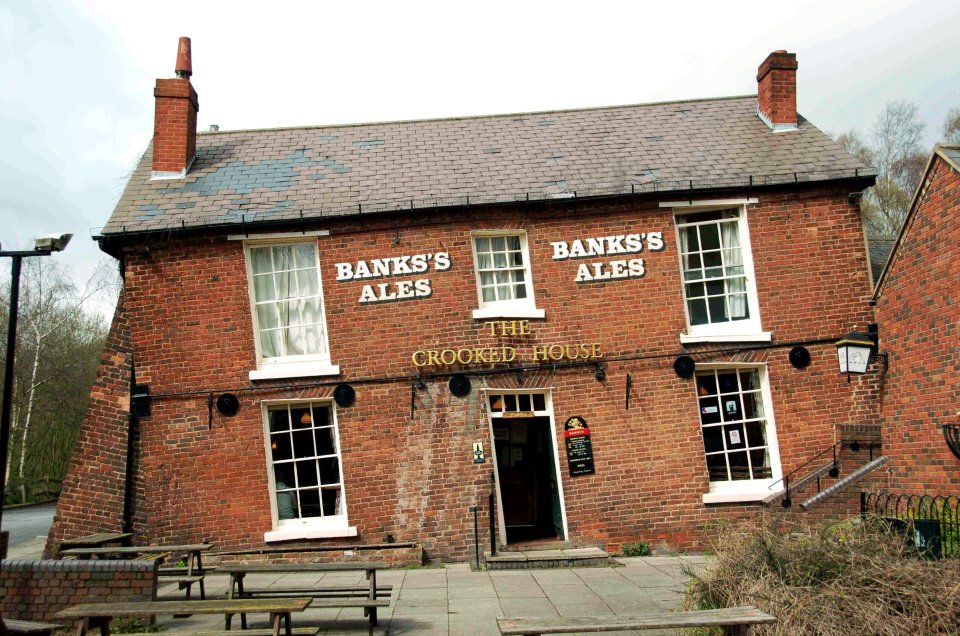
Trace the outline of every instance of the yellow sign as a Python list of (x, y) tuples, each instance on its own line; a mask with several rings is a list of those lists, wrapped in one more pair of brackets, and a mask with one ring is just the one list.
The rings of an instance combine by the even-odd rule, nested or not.
[[(412, 360), (415, 367), (504, 363), (512, 362), (518, 359), (518, 348), (507, 346), (433, 350), (418, 350), (413, 353)], [(575, 343), (566, 344), (533, 345), (523, 351), (524, 359), (534, 362), (586, 361), (602, 359), (603, 355), (600, 343)]]

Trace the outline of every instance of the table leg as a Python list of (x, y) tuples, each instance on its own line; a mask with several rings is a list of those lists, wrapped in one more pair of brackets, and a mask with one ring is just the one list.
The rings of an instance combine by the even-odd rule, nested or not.
[[(240, 573), (237, 580), (238, 584), (238, 593), (240, 598), (242, 599), (244, 595), (243, 588), (243, 582), (244, 574)], [(241, 629), (247, 629), (247, 624), (246, 613), (241, 613)]]
[[(368, 597), (371, 600), (376, 599), (377, 595), (376, 570), (367, 570), (367, 576), (370, 581), (370, 587)], [(376, 626), (377, 624), (377, 607), (370, 607), (368, 613), (371, 627)]]
[[(201, 554), (198, 550), (195, 554), (196, 560), (196, 570), (201, 577), (205, 576), (203, 570)], [(205, 593), (204, 580), (202, 577), (199, 582), (200, 592), (200, 599), (205, 601)]]
[(89, 625), (89, 618), (83, 618), (78, 621), (77, 626), (76, 636), (85, 636), (87, 632)]

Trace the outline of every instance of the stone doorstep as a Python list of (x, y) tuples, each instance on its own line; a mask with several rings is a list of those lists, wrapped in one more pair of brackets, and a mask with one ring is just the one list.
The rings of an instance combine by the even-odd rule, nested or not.
[(496, 556), (492, 556), (487, 552), (485, 559), (488, 570), (507, 569), (535, 569), (598, 566), (610, 565), (614, 562), (605, 551), (599, 548), (576, 548), (574, 549), (521, 551), (500, 553)]

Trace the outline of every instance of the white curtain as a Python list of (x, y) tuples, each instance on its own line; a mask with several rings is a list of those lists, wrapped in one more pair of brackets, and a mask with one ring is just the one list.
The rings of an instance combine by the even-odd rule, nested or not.
[(735, 275), (727, 280), (728, 304), (731, 319), (742, 319), (747, 317), (746, 279), (743, 269), (742, 249), (739, 242), (738, 223), (734, 222), (721, 223), (721, 236), (724, 258), (725, 272), (726, 276)]

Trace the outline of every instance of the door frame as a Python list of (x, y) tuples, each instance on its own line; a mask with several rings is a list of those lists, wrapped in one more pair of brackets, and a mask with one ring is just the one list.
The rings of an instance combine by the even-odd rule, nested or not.
[(557, 438), (556, 420), (554, 416), (551, 389), (509, 389), (485, 388), (481, 390), (484, 397), (484, 409), (487, 419), (489, 440), (493, 465), (497, 513), (498, 545), (508, 545), (507, 541), (497, 457), (493, 426), (493, 419), (504, 419), (500, 413), (494, 414), (489, 407), (489, 395), (494, 394), (510, 394), (514, 395), (527, 394), (543, 394), (545, 403), (545, 410), (532, 412), (534, 417), (545, 417), (549, 419), (550, 435), (550, 441), (553, 452), (554, 468), (559, 499), (564, 541), (569, 537), (563, 483), (561, 476)]

